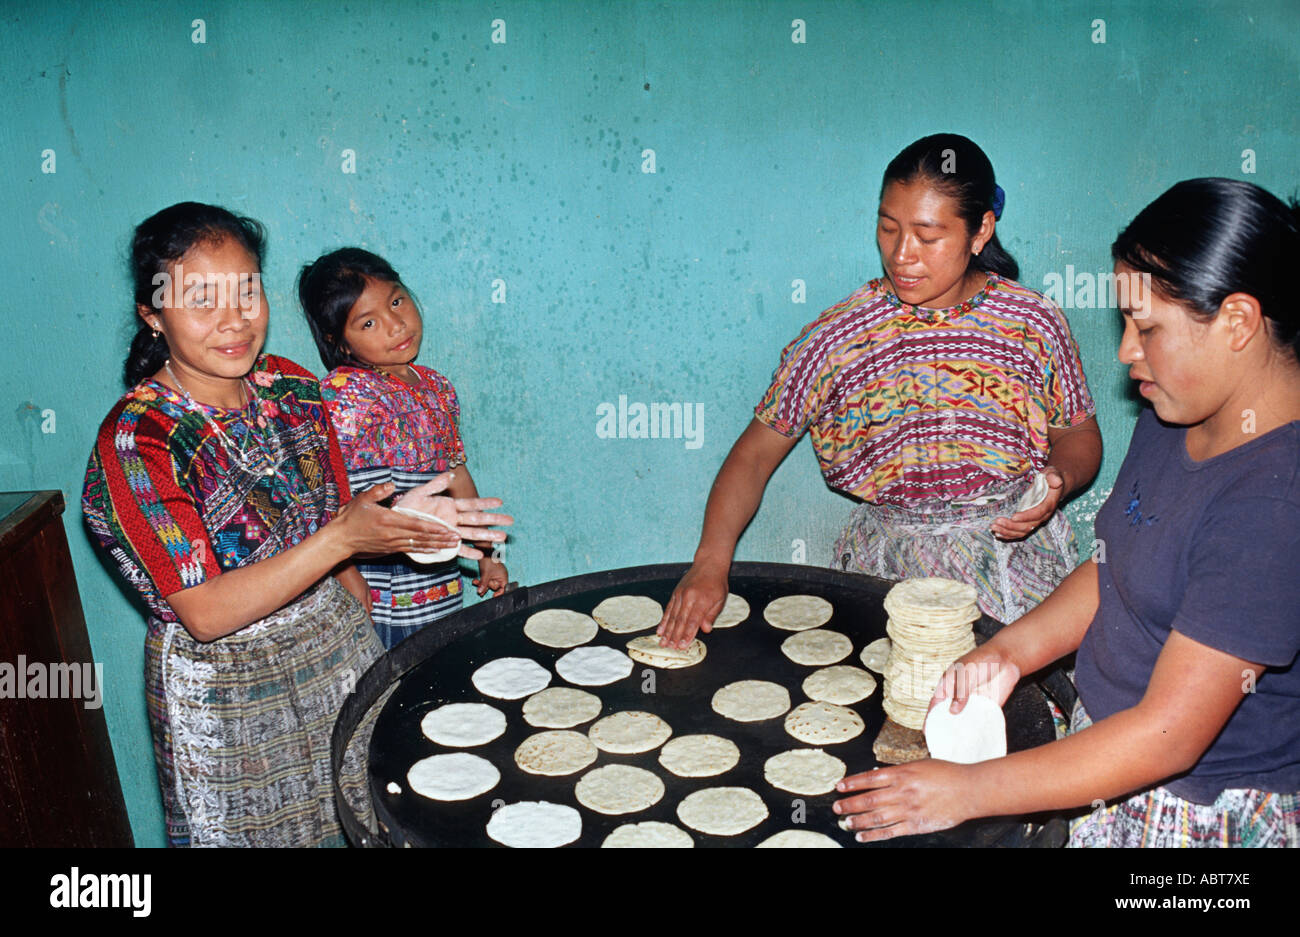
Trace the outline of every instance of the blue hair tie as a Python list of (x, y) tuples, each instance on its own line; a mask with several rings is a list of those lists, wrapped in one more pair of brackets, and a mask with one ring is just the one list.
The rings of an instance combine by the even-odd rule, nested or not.
[(1005, 203), (1005, 193), (1001, 186), (995, 184), (995, 190), (993, 195), (991, 209), (995, 216), (995, 219), (1000, 220)]

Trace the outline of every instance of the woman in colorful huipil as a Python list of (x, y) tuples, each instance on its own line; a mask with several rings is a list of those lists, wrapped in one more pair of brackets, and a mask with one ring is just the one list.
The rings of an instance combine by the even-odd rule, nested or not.
[[(677, 586), (658, 629), (663, 642), (685, 647), (699, 629), (707, 631), (726, 600), (728, 572), (738, 538), (756, 510), (770, 475), (805, 432), (810, 434), (826, 482), (860, 501), (834, 547), (832, 566), (891, 579), (940, 575), (975, 585), (982, 610), (1000, 622), (1012, 621), (1050, 593), (1078, 562), (1071, 527), (1057, 508), (1065, 497), (1091, 482), (1100, 464), (1101, 442), (1078, 351), (1061, 311), (1041, 294), (1014, 281), (1019, 267), (1001, 246), (994, 231), (1005, 199), (983, 150), (964, 136), (938, 133), (905, 148), (885, 169), (875, 232), (884, 274), (816, 318), (788, 345), (753, 420), (732, 449), (713, 484), (693, 565)], [(1046, 497), (1018, 511), (1037, 474), (1046, 481)]]
[[(499, 504), (495, 499), (438, 503), (457, 531), (380, 507), (393, 486), (380, 486), (352, 497), (316, 378), (290, 360), (263, 353), (269, 311), (261, 286), (264, 231), (257, 222), (211, 205), (181, 202), (147, 219), (135, 230), (131, 257), (138, 328), (126, 365), (127, 392), (105, 417), (89, 461), (83, 497), (84, 515), (96, 539), (147, 604), (146, 696), (169, 845), (297, 846), (342, 845), (330, 770), (330, 735), (338, 710), (363, 672), (383, 652), (364, 607), (365, 583), (351, 564), (355, 554), (385, 554), (399, 548), (434, 551), (456, 544), (460, 536), (497, 541), (505, 536), (477, 525), (509, 522), (504, 515), (476, 513)], [(355, 736), (339, 780), (353, 807), (366, 817), (365, 726)], [(443, 478), (425, 488), (422, 497), (446, 485)]]
[[(328, 375), (322, 381), (322, 395), (336, 432), (353, 488), (392, 483), (400, 494), (454, 468), (448, 491), (454, 497), (475, 498), (479, 495), (469, 470), (460, 431), (460, 405), (452, 382), (435, 370), (415, 364), (423, 335), (423, 321), (415, 302), (395, 270), (381, 256), (356, 248), (346, 248), (324, 255), (302, 269), (299, 279), (299, 296)], [(458, 560), (426, 565), (401, 554), (358, 563), (369, 588), (372, 620), (385, 646), (392, 647), (421, 628), (460, 609), (462, 600)], [(486, 556), (479, 560), (480, 574), (473, 582), (481, 596), (490, 589), (497, 595), (507, 586), (507, 571), (499, 560)]]

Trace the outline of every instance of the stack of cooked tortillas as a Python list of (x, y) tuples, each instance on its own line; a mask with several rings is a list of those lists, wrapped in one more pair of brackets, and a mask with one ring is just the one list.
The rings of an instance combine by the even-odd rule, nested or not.
[(892, 649), (884, 672), (883, 705), (887, 714), (900, 725), (916, 730), (922, 729), (932, 693), (948, 666), (975, 647), (972, 624), (980, 615), (974, 587), (953, 580), (932, 577), (904, 580), (893, 587), (884, 599), (884, 606), (889, 615), (886, 629), (892, 641)]

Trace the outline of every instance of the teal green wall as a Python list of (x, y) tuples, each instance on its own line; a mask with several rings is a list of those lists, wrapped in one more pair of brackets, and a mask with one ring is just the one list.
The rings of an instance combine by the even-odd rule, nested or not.
[[(95, 653), (106, 667), (106, 715), (138, 843), (161, 843), (160, 814), (141, 687), (143, 620), (89, 546), (77, 504), (95, 428), (117, 396), (132, 312), (123, 256), (133, 224), (175, 200), (209, 200), (261, 219), (269, 229), (270, 350), (321, 370), (291, 290), (297, 267), (327, 248), (356, 243), (385, 254), (419, 294), (427, 326), (420, 362), (446, 372), (462, 395), (466, 444), (480, 489), (503, 497), (518, 520), (508, 558), (512, 577), (529, 584), (602, 568), (689, 559), (711, 479), (765, 387), (782, 346), (819, 312), (880, 271), (872, 237), (875, 196), (885, 163), (911, 139), (944, 129), (968, 134), (988, 151), (1008, 198), (999, 233), (1034, 287), (1050, 272), (1109, 270), (1108, 246), (1120, 226), (1175, 180), (1206, 174), (1246, 178), (1282, 194), (1300, 184), (1300, 15), (1294, 2), (842, 3), (814, 2), (495, 3), (291, 4), (8, 4), (0, 15), (0, 168), (8, 299), (0, 348), (0, 489), (61, 488), (71, 507), (65, 520)], [(738, 557), (788, 562), (802, 540), (808, 563), (823, 565), (850, 503), (826, 490), (806, 442), (780, 468)], [(1084, 539), (1119, 464), (1136, 413), (1115, 358), (1119, 322), (1113, 309), (1067, 309), (1097, 402), (1107, 452), (1099, 480), (1069, 511)], [(703, 442), (596, 438), (596, 407), (628, 399), (703, 404)], [(206, 45), (190, 41), (193, 17), (206, 19)], [(807, 303), (791, 303), (793, 279), (807, 282)], [(642, 173), (642, 149), (655, 150), (657, 173)], [(506, 43), (491, 43), (493, 19), (505, 19)], [(791, 42), (793, 19), (806, 21), (806, 44)], [(341, 172), (343, 149), (356, 151), (356, 174)], [(43, 150), (56, 151), (56, 173), (41, 173)], [(506, 303), (491, 302), (495, 278), (506, 281)], [(1242, 150), (1254, 150), (1257, 172), (1244, 175)], [(1106, 43), (1093, 43), (1094, 19), (1105, 20)], [(43, 411), (54, 411), (54, 433), (41, 432)]]

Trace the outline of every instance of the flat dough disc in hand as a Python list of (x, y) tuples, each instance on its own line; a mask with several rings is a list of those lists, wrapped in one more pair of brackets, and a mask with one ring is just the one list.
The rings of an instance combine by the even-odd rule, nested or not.
[[(421, 564), (435, 564), (447, 562), (458, 555), (460, 548), (459, 544), (430, 553), (403, 551), (415, 562)], [(397, 513), (433, 522), (456, 533), (456, 528), (450, 523), (435, 515), (408, 508), (398, 506), (391, 509)]]
[(1041, 472), (1036, 471), (1030, 488), (1023, 494), (1012, 513), (1016, 513), (1035, 508), (1045, 500), (1050, 492), (1050, 488), (1045, 475)]
[(1005, 756), (1007, 752), (1006, 725), (1003, 710), (993, 700), (981, 695), (971, 695), (961, 712), (955, 715), (950, 712), (950, 700), (945, 700), (929, 710), (924, 725), (925, 742), (932, 758), (963, 764), (970, 764)]

